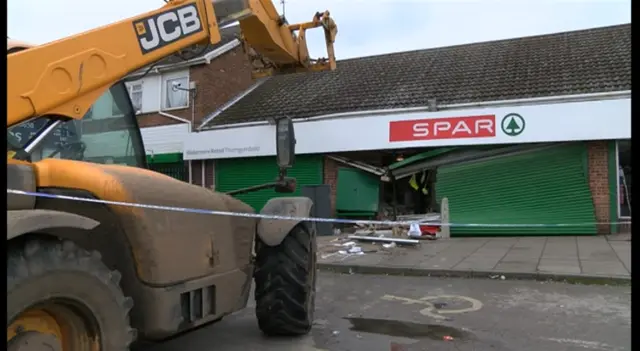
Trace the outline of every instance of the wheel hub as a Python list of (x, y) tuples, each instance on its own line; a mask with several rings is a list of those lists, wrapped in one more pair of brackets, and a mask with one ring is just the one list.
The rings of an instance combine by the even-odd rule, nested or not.
[(63, 351), (59, 340), (53, 335), (30, 331), (17, 334), (7, 345), (7, 351)]

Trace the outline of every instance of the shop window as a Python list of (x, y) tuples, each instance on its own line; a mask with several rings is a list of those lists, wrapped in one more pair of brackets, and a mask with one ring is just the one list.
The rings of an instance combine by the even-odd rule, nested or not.
[(142, 110), (143, 89), (141, 88), (143, 87), (141, 82), (137, 82), (139, 83), (134, 83), (127, 86), (131, 101), (135, 112), (141, 112)]
[(189, 103), (189, 93), (188, 89), (189, 85), (189, 77), (181, 77), (180, 78), (168, 79), (164, 81), (165, 85), (163, 88), (165, 93), (163, 99), (164, 108), (167, 109), (184, 108), (188, 107)]
[(617, 188), (618, 202), (618, 214), (620, 218), (631, 218), (631, 183), (632, 179), (631, 172), (631, 140), (626, 141), (619, 141), (616, 146), (617, 152), (618, 184)]

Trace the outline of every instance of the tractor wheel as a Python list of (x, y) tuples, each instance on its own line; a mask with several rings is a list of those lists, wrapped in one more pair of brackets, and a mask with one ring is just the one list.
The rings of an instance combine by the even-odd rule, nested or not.
[(39, 350), (72, 351), (80, 350), (95, 351), (120, 351), (129, 350), (129, 346), (136, 336), (135, 330), (130, 328), (128, 314), (133, 304), (131, 299), (124, 296), (119, 286), (120, 272), (111, 271), (102, 263), (100, 254), (96, 252), (90, 253), (78, 247), (70, 241), (32, 239), (8, 249), (7, 270), (7, 351), (35, 351)]
[(266, 245), (257, 237), (256, 242), (256, 258), (255, 289), (256, 311), (259, 327), (266, 335), (275, 336), (295, 336), (307, 334), (311, 330), (315, 305), (316, 265), (316, 248), (315, 237), (305, 224), (300, 224), (293, 228), (280, 245), (273, 247)]

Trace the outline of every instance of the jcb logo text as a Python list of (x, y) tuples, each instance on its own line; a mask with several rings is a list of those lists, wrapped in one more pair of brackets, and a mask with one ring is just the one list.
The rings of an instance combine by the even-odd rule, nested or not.
[(180, 39), (199, 32), (203, 29), (199, 16), (197, 6), (191, 4), (166, 11), (134, 22), (134, 29), (138, 38), (141, 50), (145, 54), (154, 51)]

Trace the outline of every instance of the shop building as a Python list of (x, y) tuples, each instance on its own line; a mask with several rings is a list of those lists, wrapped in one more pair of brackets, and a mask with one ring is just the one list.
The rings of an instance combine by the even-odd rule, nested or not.
[(213, 161), (191, 162), (191, 167), (182, 159), (183, 141), (191, 131), (197, 130), (207, 117), (253, 85), (250, 63), (244, 54), (239, 38), (240, 32), (238, 26), (221, 29), (221, 42), (215, 45), (196, 46), (184, 51), (181, 56), (171, 56), (162, 60), (151, 67), (146, 67), (128, 76), (127, 86), (132, 103), (138, 114), (138, 121), (145, 146), (149, 167), (154, 170), (172, 176), (181, 180), (208, 186), (213, 186)]
[[(451, 223), (484, 223), (505, 224), (502, 228), (454, 227), (451, 235), (516, 234), (595, 234), (626, 230), (608, 223), (630, 218), (631, 58), (631, 28), (629, 24), (562, 33), (398, 53), (338, 61), (338, 70), (328, 73), (291, 75), (270, 78), (220, 110), (196, 133), (189, 134), (184, 141), (184, 159), (193, 162), (211, 161), (215, 166), (215, 187), (222, 192), (273, 180), (276, 174), (274, 121), (287, 116), (295, 121), (298, 156), (290, 174), (298, 178), (299, 188), (325, 184), (334, 216), (365, 218), (388, 216), (390, 212), (438, 212), (443, 197), (448, 199)], [(416, 201), (408, 182), (415, 174), (426, 174), (426, 199)], [(264, 191), (240, 196), (258, 210), (275, 192)], [(524, 224), (543, 224), (517, 227)]]

